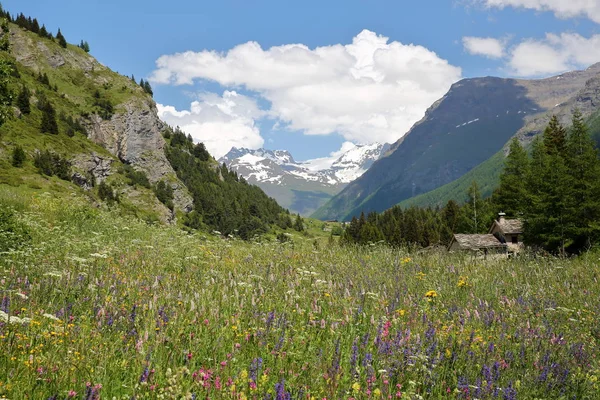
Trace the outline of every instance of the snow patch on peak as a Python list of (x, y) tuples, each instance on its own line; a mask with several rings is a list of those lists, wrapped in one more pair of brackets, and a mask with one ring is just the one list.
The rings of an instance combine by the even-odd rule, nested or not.
[(365, 145), (356, 145), (346, 141), (340, 151), (332, 153), (331, 156), (302, 162), (296, 162), (290, 152), (285, 150), (247, 149), (231, 148), (233, 149), (218, 161), (224, 162), (228, 167), (247, 179), (252, 183), (266, 182), (278, 185), (292, 185), (301, 181), (318, 183), (329, 187), (342, 186), (358, 178), (378, 159), (387, 151), (389, 145), (376, 143)]

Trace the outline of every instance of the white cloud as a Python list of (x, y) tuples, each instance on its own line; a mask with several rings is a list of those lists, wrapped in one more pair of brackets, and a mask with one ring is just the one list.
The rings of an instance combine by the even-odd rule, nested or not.
[(317, 158), (305, 161), (303, 163), (309, 170), (314, 171), (318, 171), (328, 169), (332, 166), (334, 162), (338, 160), (343, 154), (351, 150), (357, 146), (353, 143), (347, 141), (342, 144), (341, 148), (337, 151), (331, 152), (328, 157)]
[(263, 49), (256, 41), (241, 44), (224, 53), (212, 51), (189, 52), (160, 56), (151, 79), (154, 83), (182, 85), (191, 84), (198, 80), (212, 80), (228, 88), (242, 87), (255, 92), (272, 104), (267, 114), (291, 130), (300, 130), (309, 135), (326, 135), (337, 132), (349, 141), (364, 143), (397, 141), (419, 119), (430, 105), (445, 94), (451, 85), (461, 77), (461, 70), (422, 46), (390, 41), (385, 37), (364, 29), (348, 46), (339, 44), (311, 49), (301, 44), (290, 44)]
[(466, 51), (474, 55), (482, 55), (491, 58), (502, 58), (504, 55), (504, 42), (500, 40), (495, 38), (469, 37), (462, 37), (463, 45)]
[(171, 106), (157, 105), (159, 117), (171, 126), (178, 126), (185, 132), (191, 134), (196, 142), (203, 142), (210, 153), (216, 158), (223, 156), (233, 147), (243, 147), (255, 149), (262, 147), (264, 143), (258, 128), (255, 124), (255, 120), (263, 116), (264, 112), (259, 108), (253, 99), (239, 94), (234, 91), (225, 91), (222, 97), (213, 93), (200, 94), (198, 101), (192, 102), (189, 110), (180, 111)]
[(508, 64), (513, 73), (519, 76), (537, 76), (563, 72), (569, 70), (584, 68), (600, 60), (600, 35), (596, 35), (586, 38), (576, 33), (563, 33), (559, 35), (553, 34), (547, 34), (543, 40), (537, 40), (529, 39), (522, 42), (512, 49)]
[(538, 11), (552, 11), (557, 17), (564, 18), (571, 18), (579, 16), (584, 16), (597, 23), (600, 23), (600, 1), (596, 0), (481, 0), (489, 7), (495, 7), (499, 8), (510, 7), (517, 7), (537, 10)]

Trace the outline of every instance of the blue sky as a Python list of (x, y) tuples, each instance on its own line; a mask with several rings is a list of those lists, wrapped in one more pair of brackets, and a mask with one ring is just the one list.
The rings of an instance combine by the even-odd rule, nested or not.
[(326, 157), (340, 149), (344, 142), (396, 141), (421, 117), (428, 106), (444, 94), (452, 83), (461, 78), (488, 75), (511, 77), (541, 77), (588, 66), (600, 59), (600, 4), (559, 0), (403, 0), (387, 1), (369, 0), (321, 1), (206, 1), (70, 0), (3, 0), (3, 7), (14, 13), (20, 12), (36, 17), (54, 32), (59, 26), (71, 44), (87, 39), (95, 57), (115, 71), (151, 80), (161, 115), (169, 124), (180, 125), (219, 157), (230, 145), (289, 149), (296, 159)]

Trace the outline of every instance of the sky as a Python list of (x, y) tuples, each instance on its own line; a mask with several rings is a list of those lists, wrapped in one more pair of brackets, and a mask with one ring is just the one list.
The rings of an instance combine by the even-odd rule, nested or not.
[(540, 78), (587, 67), (600, 60), (600, 0), (422, 0), (266, 1), (222, 0), (218, 1), (172, 0), (168, 2), (151, 0), (2, 0), (3, 7), (14, 14), (21, 12), (36, 18), (54, 33), (59, 27), (70, 43), (88, 40), (93, 56), (113, 70), (125, 75), (148, 79), (152, 84), (159, 114), (164, 121), (191, 134), (195, 140), (204, 142), (211, 153), (218, 158), (234, 147), (286, 149), (298, 160), (320, 159), (333, 161), (342, 151), (358, 144), (398, 141), (426, 112), (459, 79), (481, 76)]

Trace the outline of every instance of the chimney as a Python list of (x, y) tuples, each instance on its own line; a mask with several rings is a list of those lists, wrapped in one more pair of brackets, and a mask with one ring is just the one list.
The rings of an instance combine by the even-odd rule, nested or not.
[(498, 222), (500, 223), (504, 222), (504, 218), (506, 214), (504, 212), (500, 212), (499, 214), (498, 212)]

